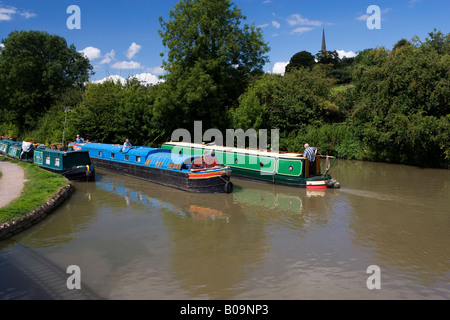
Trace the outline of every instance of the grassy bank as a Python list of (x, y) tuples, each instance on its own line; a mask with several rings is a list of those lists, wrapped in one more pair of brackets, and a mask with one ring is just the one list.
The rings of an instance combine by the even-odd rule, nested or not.
[(20, 165), (24, 170), (26, 182), (20, 196), (14, 200), (7, 206), (0, 209), (0, 224), (14, 220), (31, 212), (49, 200), (52, 196), (69, 183), (67, 179), (60, 175), (43, 170), (34, 164), (21, 162), (0, 156), (0, 161), (8, 161)]

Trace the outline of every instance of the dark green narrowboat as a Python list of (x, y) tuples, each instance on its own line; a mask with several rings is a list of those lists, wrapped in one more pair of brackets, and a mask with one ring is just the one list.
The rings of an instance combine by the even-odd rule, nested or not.
[(51, 149), (37, 148), (34, 152), (33, 159), (34, 163), (44, 169), (53, 172), (61, 174), (70, 180), (85, 181), (90, 181), (95, 179), (95, 171), (90, 159), (88, 151), (64, 151)]
[(16, 141), (8, 139), (5, 139), (0, 141), (0, 153), (6, 156), (8, 156), (14, 158), (19, 159), (21, 151), (21, 142)]

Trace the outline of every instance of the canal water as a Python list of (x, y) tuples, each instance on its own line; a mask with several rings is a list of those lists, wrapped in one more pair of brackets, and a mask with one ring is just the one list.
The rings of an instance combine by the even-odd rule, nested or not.
[[(309, 299), (450, 299), (450, 170), (424, 169), (400, 165), (338, 160), (330, 173), (341, 183), (342, 188), (316, 191), (251, 182), (234, 178), (234, 194), (194, 194), (99, 170), (96, 181), (91, 183), (75, 183), (76, 193), (45, 220), (11, 239), (0, 241), (0, 299), (265, 299), (286, 300)], [(81, 281), (81, 290), (69, 290), (66, 282), (75, 283), (75, 274)], [(68, 271), (68, 266), (79, 266), (79, 274)]]

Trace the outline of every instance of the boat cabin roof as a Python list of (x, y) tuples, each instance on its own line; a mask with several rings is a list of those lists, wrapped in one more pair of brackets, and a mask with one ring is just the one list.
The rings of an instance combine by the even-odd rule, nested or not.
[[(125, 162), (139, 165), (162, 168), (165, 169), (179, 169), (185, 164), (187, 168), (196, 158), (201, 158), (201, 156), (183, 155), (178, 155), (172, 154), (170, 150), (166, 149), (154, 148), (142, 146), (135, 146), (128, 148), (121, 152), (123, 146), (119, 145), (95, 143), (89, 143), (82, 146), (82, 150), (89, 151), (90, 157), (106, 159), (112, 161)], [(178, 165), (180, 166), (174, 166), (174, 164)]]
[(202, 144), (179, 142), (174, 142), (170, 141), (172, 142), (167, 142), (162, 145), (172, 145), (182, 147), (188, 147), (192, 148), (223, 152), (237, 153), (241, 153), (253, 155), (265, 156), (275, 158), (304, 158), (303, 154), (301, 153), (274, 152), (265, 150), (260, 150), (237, 148), (233, 147), (219, 146), (208, 144)]

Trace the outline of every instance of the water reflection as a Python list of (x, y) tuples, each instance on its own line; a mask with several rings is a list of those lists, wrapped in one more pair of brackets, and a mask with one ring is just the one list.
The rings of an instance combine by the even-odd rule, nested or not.
[[(83, 270), (83, 279), (99, 296), (115, 299), (224, 299), (385, 298), (449, 297), (449, 239), (449, 176), (446, 170), (433, 171), (390, 165), (340, 161), (336, 165), (334, 174), (342, 184), (341, 190), (313, 191), (234, 179), (235, 189), (233, 194), (194, 194), (99, 170), (95, 184), (75, 183), (76, 193), (44, 221), (10, 240), (0, 242), (0, 254), (32, 248), (35, 252), (56, 264), (63, 270), (69, 265), (76, 264)], [(372, 264), (380, 265), (383, 273), (383, 290), (377, 295), (367, 290), (365, 269)]]

